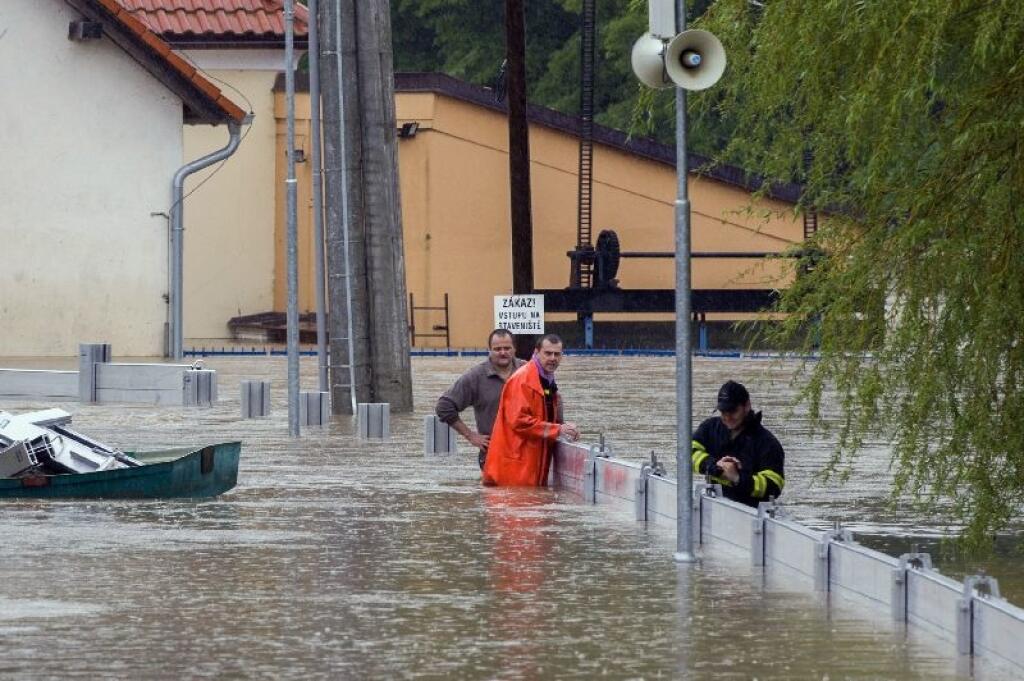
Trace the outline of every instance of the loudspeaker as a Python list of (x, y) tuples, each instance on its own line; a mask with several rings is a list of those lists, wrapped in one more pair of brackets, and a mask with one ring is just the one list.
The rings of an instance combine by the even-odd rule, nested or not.
[(665, 43), (650, 33), (645, 33), (634, 44), (631, 54), (631, 62), (634, 73), (641, 82), (651, 88), (660, 89), (671, 87), (673, 83), (666, 73), (663, 56), (665, 49)]
[(726, 65), (726, 54), (721, 42), (712, 33), (702, 30), (686, 30), (671, 40), (664, 52), (664, 69), (669, 79), (681, 88), (692, 91), (703, 90), (715, 84), (723, 75)]

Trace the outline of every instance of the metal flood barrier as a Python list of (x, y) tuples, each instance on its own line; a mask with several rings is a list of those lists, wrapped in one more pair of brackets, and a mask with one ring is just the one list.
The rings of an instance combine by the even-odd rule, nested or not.
[(0, 397), (9, 398), (47, 399), (64, 400), (77, 400), (79, 396), (79, 371), (30, 370), (26, 369), (6, 369), (0, 369)]
[(441, 454), (454, 454), (458, 452), (457, 441), (458, 433), (446, 423), (442, 421), (435, 415), (426, 415), (424, 419), (424, 451), (426, 455)]
[(245, 419), (269, 417), (271, 413), (271, 380), (241, 380), (240, 386), (241, 417)]
[(85, 403), (136, 403), (162, 405), (211, 407), (217, 400), (217, 372), (194, 365), (178, 364), (132, 364), (111, 362), (110, 344), (96, 343), (79, 345), (79, 371), (64, 371), (0, 369), (0, 398), (80, 400)]
[(390, 437), (390, 403), (357, 403), (357, 419), (360, 439), (386, 439)]
[(300, 425), (312, 427), (328, 425), (331, 421), (330, 402), (330, 393), (317, 391), (301, 391), (300, 396)]
[[(893, 620), (922, 628), (956, 644), (959, 654), (1011, 664), (1024, 671), (1024, 610), (1000, 597), (997, 581), (987, 576), (971, 576), (960, 582), (933, 570), (928, 553), (909, 553), (896, 558), (858, 544), (848, 529), (815, 530), (785, 517), (784, 510), (768, 501), (756, 509), (724, 499), (719, 486), (696, 481), (692, 495), (695, 542), (703, 546), (725, 545), (749, 554), (752, 565), (801, 575), (818, 591), (840, 592), (858, 597), (890, 611)], [(604, 444), (591, 446), (559, 442), (549, 480), (550, 485), (573, 493), (589, 503), (606, 504), (633, 511), (637, 520), (675, 526), (677, 481), (669, 479), (653, 455), (651, 462), (633, 462), (612, 458)]]

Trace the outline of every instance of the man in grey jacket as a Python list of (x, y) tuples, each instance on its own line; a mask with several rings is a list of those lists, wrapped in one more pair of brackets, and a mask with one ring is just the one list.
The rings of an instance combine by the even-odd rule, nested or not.
[[(526, 362), (515, 358), (513, 336), (508, 330), (499, 328), (491, 332), (488, 339), (489, 356), (486, 360), (465, 372), (439, 399), (435, 409), (437, 416), (455, 430), (479, 450), (478, 460), (482, 470), (504, 383), (513, 372)], [(471, 429), (460, 419), (460, 412), (469, 407), (473, 407), (477, 431)]]

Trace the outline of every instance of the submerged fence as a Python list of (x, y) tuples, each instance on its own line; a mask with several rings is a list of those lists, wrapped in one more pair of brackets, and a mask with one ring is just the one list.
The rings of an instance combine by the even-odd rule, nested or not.
[[(773, 503), (763, 503), (756, 509), (724, 499), (719, 486), (696, 483), (692, 495), (695, 543), (707, 546), (723, 544), (748, 552), (752, 565), (802, 574), (816, 591), (844, 592), (867, 600), (889, 611), (893, 620), (925, 629), (956, 644), (958, 654), (1011, 664), (1024, 671), (1024, 610), (1001, 598), (995, 579), (976, 575), (959, 582), (933, 570), (929, 554), (913, 553), (896, 558), (858, 544), (847, 529), (815, 530), (788, 519)], [(657, 461), (637, 463), (611, 458), (603, 445), (590, 446), (560, 442), (551, 473), (551, 485), (575, 493), (587, 502), (612, 505), (633, 512), (638, 520), (675, 526), (677, 481), (668, 478)]]

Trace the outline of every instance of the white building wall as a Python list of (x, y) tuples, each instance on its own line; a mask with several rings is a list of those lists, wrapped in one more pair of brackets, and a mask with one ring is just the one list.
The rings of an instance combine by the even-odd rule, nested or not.
[(0, 2), (0, 77), (5, 105), (0, 107), (0, 280), (0, 356), (75, 355), (78, 342), (111, 342), (116, 356), (151, 356), (163, 353), (166, 314), (168, 222), (151, 214), (168, 212), (172, 175), (182, 162), (182, 101), (108, 39), (80, 43), (67, 40), (68, 24), (79, 16), (61, 0)]

